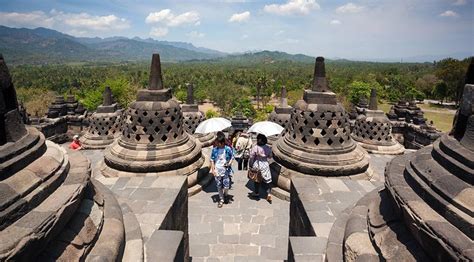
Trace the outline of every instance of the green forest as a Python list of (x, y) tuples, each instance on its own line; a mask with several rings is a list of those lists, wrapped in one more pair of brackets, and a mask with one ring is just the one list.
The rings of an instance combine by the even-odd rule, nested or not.
[[(195, 99), (199, 102), (207, 100), (212, 101), (220, 112), (205, 112), (209, 116), (218, 114), (229, 116), (241, 110), (245, 115), (259, 120), (264, 119), (273, 108), (269, 101), (278, 94), (283, 84), (288, 89), (289, 103), (291, 104), (302, 98), (303, 90), (310, 87), (315, 64), (295, 61), (258, 61), (250, 62), (218, 61), (197, 61), (173, 63), (164, 63), (162, 67), (165, 86), (172, 89), (174, 95), (179, 101), (184, 101), (186, 97), (185, 83), (193, 83)], [(394, 102), (401, 98), (421, 100), (427, 98), (456, 102), (458, 89), (462, 86), (469, 59), (459, 60), (449, 58), (431, 63), (390, 63), (358, 62), (343, 60), (326, 60), (326, 73), (331, 89), (337, 94), (340, 101), (347, 107), (352, 103), (356, 103), (361, 96), (369, 96), (371, 88), (377, 88), (380, 101)], [(10, 68), (19, 99), (24, 104), (30, 114), (44, 114), (56, 94), (64, 95), (71, 92), (90, 110), (94, 110), (102, 101), (102, 92), (106, 86), (110, 86), (118, 102), (124, 107), (134, 100), (137, 90), (147, 86), (149, 74), (149, 63), (106, 63), (47, 65), (39, 66), (27, 65), (15, 66)], [(260, 103), (255, 104), (256, 93), (260, 94)]]

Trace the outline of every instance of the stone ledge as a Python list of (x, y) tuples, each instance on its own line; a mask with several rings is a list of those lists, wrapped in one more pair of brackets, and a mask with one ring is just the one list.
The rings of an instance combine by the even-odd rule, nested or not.
[(146, 257), (147, 261), (184, 261), (186, 260), (184, 240), (185, 242), (184, 235), (183, 231), (163, 230), (156, 230), (152, 235), (148, 241), (148, 248), (146, 248)]

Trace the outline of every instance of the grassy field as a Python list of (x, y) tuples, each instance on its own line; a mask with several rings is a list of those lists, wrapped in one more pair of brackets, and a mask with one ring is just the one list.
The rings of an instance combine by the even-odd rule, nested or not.
[[(451, 129), (454, 116), (454, 110), (451, 110), (423, 104), (417, 105), (424, 111), (424, 115), (429, 121), (433, 121), (435, 127), (440, 130), (444, 132), (449, 132)], [(386, 103), (382, 103), (384, 104), (379, 104), (379, 109), (380, 109), (387, 113), (390, 109), (391, 105)]]

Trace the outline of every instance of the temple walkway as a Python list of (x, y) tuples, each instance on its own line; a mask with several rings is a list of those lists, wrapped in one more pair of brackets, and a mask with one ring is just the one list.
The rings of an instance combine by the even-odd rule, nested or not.
[(189, 198), (189, 232), (190, 254), (193, 262), (198, 261), (280, 261), (287, 259), (289, 220), (289, 202), (273, 197), (273, 203), (269, 204), (265, 199), (256, 200), (248, 198), (248, 194), (253, 187), (253, 183), (249, 182), (246, 176), (246, 171), (236, 171), (233, 179), (234, 183), (229, 193), (233, 200), (221, 208), (217, 208), (218, 193), (214, 182), (201, 192)]

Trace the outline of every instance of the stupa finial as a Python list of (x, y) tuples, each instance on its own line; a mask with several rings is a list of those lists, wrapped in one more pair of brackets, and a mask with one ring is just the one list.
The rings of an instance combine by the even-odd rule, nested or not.
[(193, 89), (194, 89), (192, 84), (190, 83), (186, 83), (187, 91), (187, 95), (186, 104), (194, 104), (194, 98)]
[(152, 59), (150, 72), (149, 85), (148, 89), (151, 90), (159, 90), (163, 89), (163, 85), (161, 68), (160, 55), (158, 54), (153, 54)]
[(317, 57), (315, 62), (315, 66), (313, 79), (312, 90), (315, 91), (320, 92), (324, 92), (329, 91), (328, 82), (327, 84), (326, 76), (324, 58), (322, 57)]
[(103, 95), (103, 101), (102, 105), (104, 106), (108, 106), (112, 105), (113, 101), (112, 100), (112, 92), (109, 86), (106, 86)]
[(378, 110), (377, 93), (375, 88), (372, 88), (371, 91), (371, 93), (369, 105), (369, 110)]

